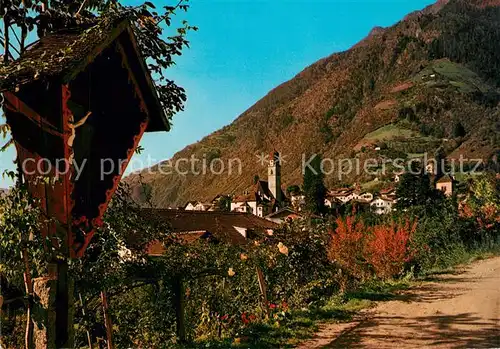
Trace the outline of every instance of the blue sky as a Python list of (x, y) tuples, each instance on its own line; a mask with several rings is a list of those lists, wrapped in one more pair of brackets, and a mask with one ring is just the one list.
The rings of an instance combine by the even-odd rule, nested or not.
[[(167, 133), (146, 134), (141, 144), (146, 150), (137, 159), (146, 165), (156, 163), (169, 158), (177, 151), (228, 124), (274, 87), (294, 76), (307, 66), (324, 57), (336, 52), (346, 50), (365, 36), (375, 26), (389, 26), (401, 19), (408, 13), (431, 4), (434, 0), (293, 0), (191, 0), (191, 7), (188, 13), (181, 13), (180, 17), (199, 27), (199, 31), (189, 34), (191, 45), (177, 61), (177, 65), (168, 71), (168, 76), (187, 90), (188, 100), (185, 111), (174, 116), (172, 130)], [(15, 151), (12, 147), (7, 153), (0, 153), (0, 172), (12, 166)], [(0, 187), (6, 187), (12, 183), (0, 177)], [(158, 6), (173, 3), (153, 0)]]

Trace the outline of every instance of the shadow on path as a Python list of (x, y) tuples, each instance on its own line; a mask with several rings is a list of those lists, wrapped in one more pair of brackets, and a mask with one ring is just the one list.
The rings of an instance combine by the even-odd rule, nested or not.
[[(500, 331), (496, 324), (498, 320), (494, 319), (484, 320), (470, 313), (465, 313), (451, 316), (447, 315), (438, 315), (413, 318), (410, 323), (407, 318), (376, 316), (364, 321), (323, 348), (384, 348), (384, 344), (393, 348), (396, 344), (410, 343), (417, 340), (431, 347), (440, 345), (450, 348), (500, 348)], [(375, 328), (382, 329), (385, 325), (398, 331), (375, 331)]]

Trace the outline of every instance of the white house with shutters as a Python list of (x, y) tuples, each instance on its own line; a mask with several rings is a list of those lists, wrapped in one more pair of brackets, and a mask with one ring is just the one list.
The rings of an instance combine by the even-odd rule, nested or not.
[(383, 198), (380, 197), (375, 199), (370, 203), (370, 206), (373, 212), (380, 215), (383, 214), (387, 214), (393, 211), (393, 207), (395, 203), (395, 200)]

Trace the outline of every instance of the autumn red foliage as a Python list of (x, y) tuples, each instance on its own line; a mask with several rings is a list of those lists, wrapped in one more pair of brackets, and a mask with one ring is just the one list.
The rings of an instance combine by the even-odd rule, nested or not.
[(403, 271), (405, 263), (409, 262), (413, 258), (415, 251), (411, 248), (410, 243), (411, 238), (416, 229), (417, 224), (408, 220), (401, 223), (392, 222), (388, 225), (377, 225), (371, 228), (371, 234), (365, 240), (364, 252), (365, 257), (377, 276), (383, 278), (388, 278), (393, 277), (399, 274)]
[(362, 278), (366, 275), (366, 267), (363, 255), (363, 239), (367, 229), (363, 221), (361, 220), (357, 220), (353, 214), (344, 219), (340, 217), (336, 221), (337, 227), (335, 231), (330, 233), (331, 239), (329, 249), (329, 258), (334, 261), (343, 269), (352, 275), (357, 277)]
[(500, 223), (500, 210), (492, 204), (488, 204), (474, 209), (467, 203), (461, 205), (460, 212), (460, 216), (466, 218), (475, 218), (476, 221), (479, 228), (483, 230), (489, 230), (495, 228), (496, 224)]
[(415, 253), (411, 246), (411, 239), (416, 229), (417, 223), (407, 220), (403, 222), (394, 222), (372, 226), (368, 226), (361, 220), (352, 215), (345, 218), (336, 219), (337, 227), (334, 232), (330, 233), (331, 237), (329, 249), (329, 258), (350, 274), (362, 278), (367, 277), (370, 271), (380, 278), (388, 278), (396, 276), (402, 272), (406, 263), (412, 259)]

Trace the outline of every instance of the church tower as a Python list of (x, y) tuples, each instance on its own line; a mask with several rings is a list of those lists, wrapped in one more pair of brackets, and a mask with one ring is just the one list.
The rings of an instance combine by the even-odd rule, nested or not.
[(281, 187), (281, 173), (280, 154), (276, 151), (271, 152), (271, 156), (268, 168), (268, 183), (269, 189), (276, 200), (280, 204), (283, 199), (281, 196), (282, 192)]

